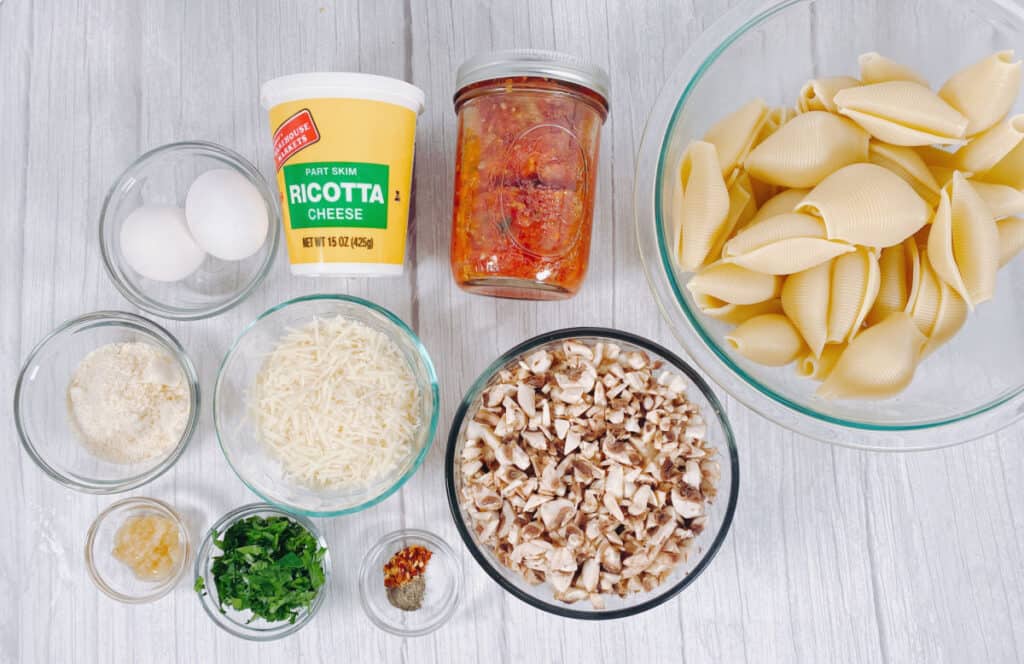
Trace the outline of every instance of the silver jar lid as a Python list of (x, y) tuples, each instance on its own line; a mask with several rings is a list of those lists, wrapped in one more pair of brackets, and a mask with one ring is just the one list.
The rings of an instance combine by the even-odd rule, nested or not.
[(458, 91), (466, 86), (485, 81), (510, 77), (539, 77), (571, 83), (590, 89), (609, 103), (609, 93), (610, 81), (608, 75), (603, 69), (576, 56), (559, 52), (535, 49), (512, 49), (480, 54), (467, 60), (458, 68), (456, 76), (456, 87)]

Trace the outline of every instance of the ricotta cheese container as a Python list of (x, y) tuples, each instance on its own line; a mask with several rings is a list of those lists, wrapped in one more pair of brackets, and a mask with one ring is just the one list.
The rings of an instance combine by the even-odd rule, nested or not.
[(421, 89), (401, 80), (368, 74), (323, 72), (291, 75), (270, 80), (262, 86), (260, 100), (269, 114), (284, 230), (292, 274), (306, 276), (397, 276), (403, 274), (406, 244), (416, 124), (426, 99)]

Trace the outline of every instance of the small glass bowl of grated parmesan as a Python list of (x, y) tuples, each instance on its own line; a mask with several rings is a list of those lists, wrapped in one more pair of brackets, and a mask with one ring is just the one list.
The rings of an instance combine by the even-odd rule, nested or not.
[(127, 312), (99, 311), (67, 321), (41, 340), (27, 357), (17, 381), (14, 402), (15, 423), (23, 448), (44, 472), (64, 486), (89, 493), (114, 494), (143, 486), (168, 470), (182, 454), (196, 426), (200, 407), (200, 390), (196, 369), (175, 337), (151, 320)]
[(265, 312), (243, 331), (223, 360), (214, 390), (213, 405), (214, 423), (221, 448), (238, 477), (263, 500), (296, 513), (320, 517), (338, 516), (371, 507), (396, 491), (419, 468), (433, 440), (437, 426), (439, 395), (436, 373), (428, 352), (412, 330), (396, 315), (372, 302), (344, 295), (313, 295), (288, 301)]

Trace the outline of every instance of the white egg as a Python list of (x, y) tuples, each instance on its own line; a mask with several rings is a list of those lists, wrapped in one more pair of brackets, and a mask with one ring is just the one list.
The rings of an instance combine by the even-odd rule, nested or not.
[(130, 267), (143, 276), (153, 280), (167, 282), (181, 280), (193, 273), (207, 256), (189, 233), (184, 209), (175, 207), (143, 206), (134, 210), (125, 218), (120, 230), (120, 247), (122, 255)]
[(251, 182), (238, 172), (227, 169), (214, 169), (201, 174), (192, 184), (187, 194), (185, 206), (189, 229), (198, 244), (211, 255), (223, 260), (241, 260), (254, 254), (260, 249), (266, 240), (269, 225), (267, 206), (260, 192)]

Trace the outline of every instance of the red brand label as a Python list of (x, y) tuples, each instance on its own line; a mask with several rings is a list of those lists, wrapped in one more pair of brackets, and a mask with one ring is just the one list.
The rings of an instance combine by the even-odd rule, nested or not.
[(273, 136), (275, 165), (278, 170), (295, 153), (319, 141), (320, 135), (309, 109), (304, 109), (289, 118), (278, 127)]

